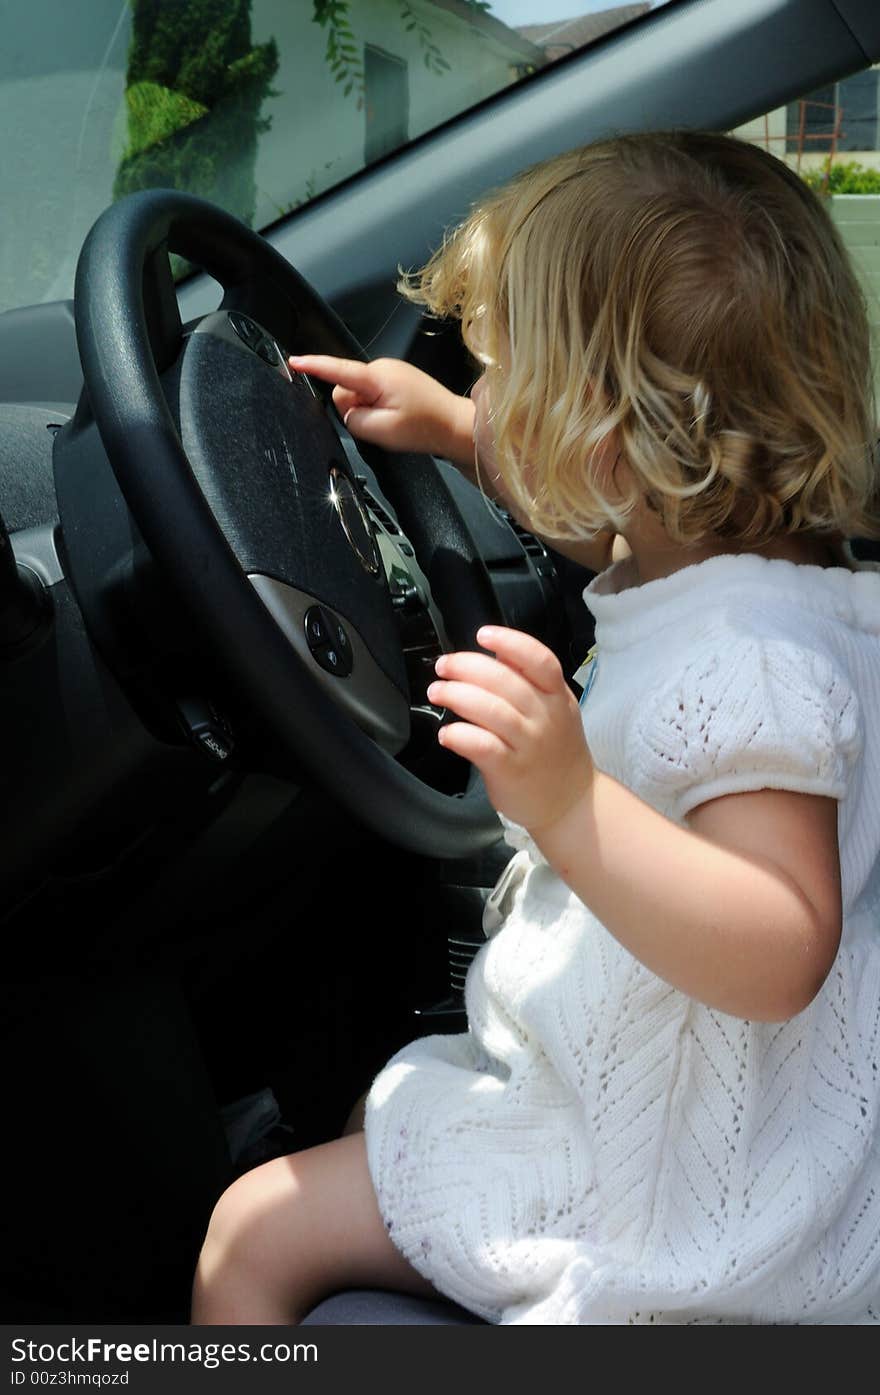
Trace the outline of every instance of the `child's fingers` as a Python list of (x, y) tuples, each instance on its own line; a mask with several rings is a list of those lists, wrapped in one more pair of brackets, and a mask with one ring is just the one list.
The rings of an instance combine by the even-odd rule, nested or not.
[(435, 670), (439, 678), (475, 684), (503, 698), (524, 715), (535, 716), (540, 701), (532, 684), (516, 670), (488, 655), (471, 651), (461, 651), (442, 655), (435, 664)]
[(552, 651), (529, 634), (505, 627), (483, 625), (477, 633), (477, 642), (495, 654), (499, 660), (517, 670), (536, 687), (546, 693), (555, 693), (565, 684), (564, 676), (558, 659)]
[(507, 753), (507, 748), (501, 740), (490, 732), (464, 722), (457, 722), (440, 727), (438, 734), (438, 741), (444, 748), (452, 751), (483, 770), (491, 766)]
[(399, 419), (393, 411), (369, 406), (357, 405), (340, 412), (344, 425), (353, 436), (361, 438), (372, 443), (392, 450), (401, 448), (399, 442)]
[(509, 748), (514, 748), (522, 738), (523, 716), (503, 698), (478, 686), (466, 683), (436, 681), (427, 688), (428, 699), (435, 706), (452, 710), (466, 721), (481, 727), (495, 736)]
[(306, 373), (321, 380), (339, 385), (356, 393), (360, 401), (369, 403), (381, 396), (382, 387), (377, 377), (373, 364), (325, 355), (291, 355), (288, 360), (289, 365), (294, 371)]
[(333, 390), (332, 396), (335, 407), (340, 417), (344, 418), (349, 411), (363, 405), (362, 399), (357, 393), (347, 388), (337, 385)]

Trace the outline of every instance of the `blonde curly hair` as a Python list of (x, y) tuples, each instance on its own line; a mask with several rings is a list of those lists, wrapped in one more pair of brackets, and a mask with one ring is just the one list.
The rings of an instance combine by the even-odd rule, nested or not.
[[(499, 471), (512, 498), (537, 532), (567, 540), (589, 537), (610, 525), (619, 529), (641, 498), (656, 510), (669, 537), (686, 546), (712, 534), (755, 546), (783, 533), (812, 531), (880, 536), (880, 489), (875, 460), (875, 417), (865, 300), (836, 231), (819, 199), (786, 165), (753, 145), (715, 133), (675, 131), (614, 137), (536, 165), (479, 204), (421, 271), (402, 278), (400, 290), (436, 315), (460, 319), (465, 343), (486, 371)], [(595, 467), (611, 438), (628, 466), (622, 488), (612, 472)]]

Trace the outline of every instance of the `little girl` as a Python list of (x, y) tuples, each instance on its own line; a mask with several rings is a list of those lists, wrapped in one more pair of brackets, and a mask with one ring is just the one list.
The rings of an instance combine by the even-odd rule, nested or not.
[[(842, 539), (880, 533), (867, 327), (860, 291), (822, 206), (786, 166), (756, 148), (719, 135), (675, 132), (611, 139), (537, 166), (477, 208), (406, 290), (436, 314), (456, 316), (484, 374), (471, 398), (459, 398), (405, 363), (296, 358), (291, 366), (336, 384), (333, 398), (353, 434), (386, 447), (430, 451), (477, 473), (535, 531), (600, 572), (584, 594), (596, 622), (596, 654), (580, 711), (554, 656), (529, 635), (493, 626), (478, 632), (479, 651), (441, 657), (430, 698), (462, 719), (440, 728), (439, 741), (478, 766), (516, 852), (497, 891), (501, 920), (467, 975), (467, 1033), (423, 1038), (400, 1050), (372, 1084), (361, 1130), (245, 1174), (218, 1202), (195, 1277), (194, 1323), (294, 1323), (330, 1291), (365, 1285), (449, 1296), (489, 1321), (508, 1323), (874, 1323), (880, 1311), (880, 572), (854, 562)], [(624, 537), (630, 554), (606, 567), (613, 534)]]

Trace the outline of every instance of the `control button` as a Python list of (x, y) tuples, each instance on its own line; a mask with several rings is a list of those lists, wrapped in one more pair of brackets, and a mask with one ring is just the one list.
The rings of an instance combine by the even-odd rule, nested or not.
[(307, 642), (310, 648), (327, 645), (330, 641), (330, 637), (323, 614), (318, 607), (314, 606), (307, 613), (305, 618)]
[(408, 557), (414, 557), (414, 550), (411, 544), (405, 540), (398, 543), (399, 551)]
[(228, 320), (233, 329), (240, 339), (251, 348), (256, 348), (262, 336), (262, 331), (253, 321), (238, 312), (228, 312)]
[(332, 647), (314, 649), (312, 653), (315, 660), (324, 670), (336, 676), (344, 677), (350, 675), (352, 667), (351, 662)]
[(421, 607), (422, 601), (418, 590), (413, 584), (406, 584), (397, 593), (392, 595), (392, 605), (397, 609), (405, 611), (412, 611)]
[(281, 357), (278, 348), (272, 339), (264, 336), (256, 345), (256, 351), (261, 358), (272, 367), (277, 367), (281, 361)]
[(344, 627), (329, 609), (315, 605), (310, 608), (305, 617), (305, 626), (307, 642), (313, 658), (324, 670), (337, 676), (348, 676), (352, 671), (352, 652), (350, 640)]

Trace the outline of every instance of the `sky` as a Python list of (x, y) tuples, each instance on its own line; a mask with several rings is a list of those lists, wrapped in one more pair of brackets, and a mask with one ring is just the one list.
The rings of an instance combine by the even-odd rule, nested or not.
[(492, 0), (492, 14), (498, 19), (509, 26), (515, 26), (533, 23), (545, 23), (612, 8), (623, 0)]

